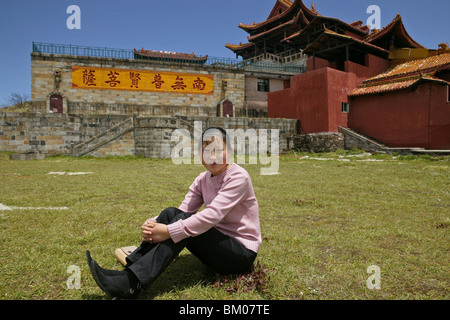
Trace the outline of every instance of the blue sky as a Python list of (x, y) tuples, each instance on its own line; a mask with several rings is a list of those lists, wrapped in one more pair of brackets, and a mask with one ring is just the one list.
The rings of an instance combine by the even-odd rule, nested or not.
[[(0, 2), (0, 38), (2, 46), (0, 53), (0, 106), (11, 93), (30, 94), (30, 56), (32, 41), (62, 44), (130, 49), (144, 49), (182, 52), (219, 57), (234, 57), (233, 53), (224, 47), (227, 42), (232, 43), (246, 42), (247, 34), (238, 27), (239, 23), (261, 22), (267, 18), (276, 0), (107, 0), (9, 0)], [(441, 42), (449, 42), (450, 20), (448, 16), (450, 12), (450, 1), (434, 0), (303, 0), (308, 7), (313, 3), (320, 14), (337, 18), (349, 23), (358, 20), (366, 22), (370, 15), (365, 12), (370, 5), (378, 5), (381, 9), (381, 27), (385, 26), (400, 12), (408, 32), (418, 43), (435, 50)], [(70, 15), (65, 12), (70, 5), (78, 5), (81, 10), (81, 30), (69, 30), (65, 24)]]

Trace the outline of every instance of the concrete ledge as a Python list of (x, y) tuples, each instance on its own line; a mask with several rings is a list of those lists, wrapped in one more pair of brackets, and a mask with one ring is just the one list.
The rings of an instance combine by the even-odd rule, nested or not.
[(420, 150), (411, 150), (411, 153), (417, 155), (422, 155), (439, 156), (446, 156), (450, 155), (450, 150), (428, 150), (424, 149)]

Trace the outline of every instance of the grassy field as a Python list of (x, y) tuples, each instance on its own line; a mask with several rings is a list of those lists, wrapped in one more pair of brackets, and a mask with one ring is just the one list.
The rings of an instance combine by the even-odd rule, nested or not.
[[(243, 165), (250, 173), (259, 202), (263, 242), (258, 258), (258, 266), (253, 274), (241, 277), (219, 278), (185, 250), (167, 270), (139, 299), (449, 299), (450, 162), (448, 158), (412, 157), (397, 157), (342, 151), (334, 154), (293, 154), (280, 157), (279, 175), (261, 176), (259, 165)], [(105, 268), (122, 269), (113, 254), (117, 247), (140, 244), (140, 223), (167, 207), (179, 205), (192, 181), (204, 168), (198, 165), (174, 165), (171, 161), (136, 158), (80, 159), (61, 157), (49, 158), (43, 161), (10, 161), (6, 153), (0, 153), (0, 203), (13, 209), (0, 211), (1, 252), (0, 259), (0, 299), (107, 299), (92, 279), (85, 261), (85, 251), (90, 250), (93, 257)], [(368, 289), (366, 282), (371, 274), (366, 270), (374, 264), (380, 268), (380, 289)], [(81, 289), (68, 289), (67, 280), (74, 274), (66, 272), (70, 266), (78, 266), (81, 272)], [(64, 210), (44, 209), (52, 207), (68, 207)]]

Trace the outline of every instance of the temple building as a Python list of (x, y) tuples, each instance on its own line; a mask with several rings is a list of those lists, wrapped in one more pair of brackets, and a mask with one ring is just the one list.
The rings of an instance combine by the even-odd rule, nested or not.
[(351, 111), (349, 115), (348, 124), (352, 129), (363, 132), (392, 147), (414, 146), (429, 149), (450, 149), (450, 93), (449, 89), (450, 77), (450, 52), (417, 59), (399, 64), (374, 77), (364, 80), (362, 84), (349, 93)]
[(317, 16), (317, 11), (308, 9), (301, 0), (293, 2), (289, 0), (278, 0), (271, 12), (266, 21), (249, 25), (240, 23), (239, 27), (249, 34), (248, 38), (249, 42), (244, 44), (241, 43), (238, 45), (227, 44), (226, 47), (235, 52), (237, 56), (241, 56), (245, 60), (267, 53), (278, 55), (282, 57), (290, 55), (299, 51), (283, 40), (301, 31), (313, 18)]
[(284, 90), (268, 93), (268, 117), (300, 119), (302, 133), (337, 132), (340, 126), (354, 129), (390, 146), (401, 147), (422, 147), (430, 149), (450, 149), (450, 110), (449, 93), (450, 69), (448, 44), (441, 44), (439, 50), (430, 50), (421, 45), (408, 34), (399, 14), (381, 30), (371, 29), (361, 21), (347, 23), (336, 18), (320, 15), (313, 4), (310, 9), (300, 0), (277, 0), (267, 19), (259, 23), (238, 25), (249, 34), (247, 43), (236, 45), (229, 44), (225, 46), (244, 59), (271, 59), (283, 64), (306, 60), (306, 72), (292, 76), (284, 84)]

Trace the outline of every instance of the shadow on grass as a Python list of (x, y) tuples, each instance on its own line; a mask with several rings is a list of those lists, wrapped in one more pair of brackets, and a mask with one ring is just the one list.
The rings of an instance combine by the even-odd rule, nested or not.
[(171, 264), (155, 281), (147, 290), (143, 291), (139, 297), (139, 299), (153, 299), (161, 295), (172, 292), (181, 291), (200, 284), (206, 286), (211, 285), (214, 281), (215, 277), (215, 273), (205, 265), (196, 257), (192, 254), (179, 255)]

